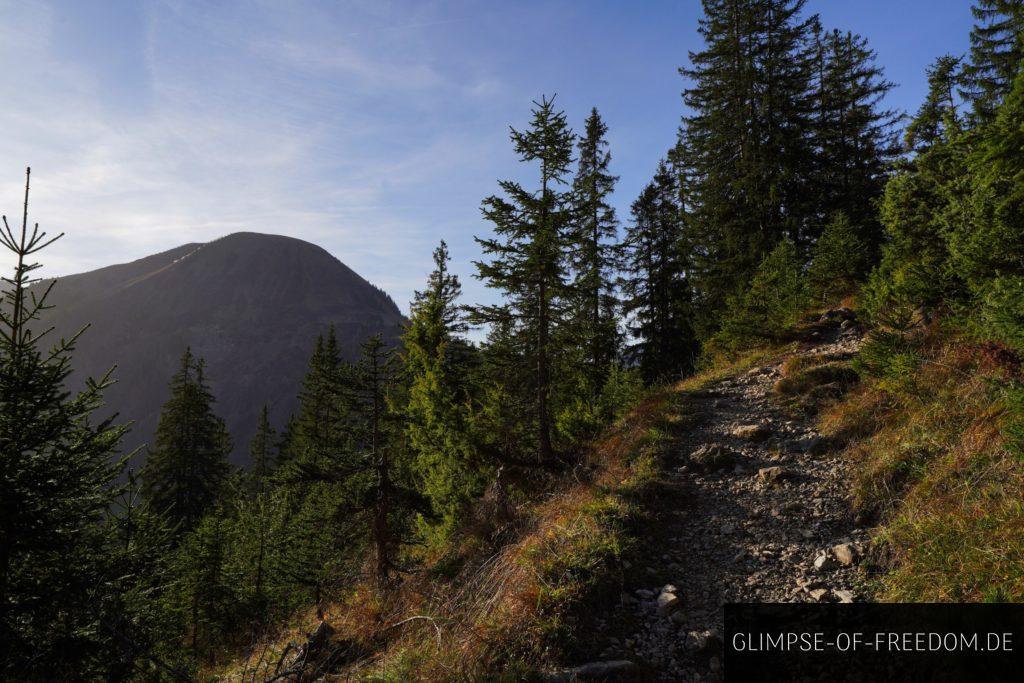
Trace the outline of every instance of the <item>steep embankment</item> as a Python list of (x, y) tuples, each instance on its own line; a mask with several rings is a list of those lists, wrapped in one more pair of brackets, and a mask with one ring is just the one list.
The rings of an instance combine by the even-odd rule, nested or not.
[[(867, 535), (854, 526), (849, 512), (847, 470), (832, 444), (815, 430), (814, 407), (838, 399), (854, 381), (848, 365), (862, 338), (857, 326), (843, 312), (804, 328), (802, 343), (754, 353), (655, 394), (631, 412), (592, 451), (587, 462), (546, 495), (521, 502), (515, 510), (481, 506), (481, 519), (506, 525), (497, 546), (464, 545), (383, 596), (357, 586), (345, 600), (329, 608), (326, 626), (307, 617), (289, 634), (272, 638), (223, 672), (230, 679), (265, 680), (286, 672), (312, 680), (329, 674), (355, 680), (468, 680), (538, 676), (547, 680), (586, 680), (610, 674), (625, 680), (687, 680), (717, 676), (720, 666), (716, 634), (722, 628), (722, 605), (730, 601), (855, 600), (867, 597), (857, 565)], [(503, 500), (496, 489), (487, 500)]]

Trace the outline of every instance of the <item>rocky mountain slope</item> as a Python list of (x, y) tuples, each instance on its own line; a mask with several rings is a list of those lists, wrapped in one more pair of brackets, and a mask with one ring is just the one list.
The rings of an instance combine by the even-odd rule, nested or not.
[(87, 377), (97, 377), (116, 364), (116, 384), (105, 393), (109, 408), (135, 423), (125, 447), (132, 448), (151, 441), (170, 378), (186, 345), (207, 360), (208, 377), (217, 400), (216, 410), (226, 421), (234, 442), (233, 462), (243, 464), (261, 405), (269, 404), (272, 424), (280, 427), (295, 408), (300, 382), (317, 335), (333, 324), (344, 356), (354, 359), (364, 338), (380, 331), (395, 341), (404, 319), (393, 300), (320, 247), (291, 237), (239, 232), (205, 244), (188, 244), (135, 261), (58, 279), (42, 324), (55, 326), (58, 334), (68, 336), (89, 324), (74, 353), (73, 388)]

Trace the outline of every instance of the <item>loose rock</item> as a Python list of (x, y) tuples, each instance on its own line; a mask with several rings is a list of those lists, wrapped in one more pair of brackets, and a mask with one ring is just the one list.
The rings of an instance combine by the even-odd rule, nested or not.
[(735, 427), (732, 431), (732, 435), (737, 438), (755, 442), (762, 442), (766, 440), (771, 436), (772, 432), (771, 428), (765, 424), (748, 424)]
[(856, 550), (852, 545), (844, 543), (834, 546), (832, 550), (833, 553), (839, 563), (844, 566), (851, 566), (856, 562), (857, 556)]

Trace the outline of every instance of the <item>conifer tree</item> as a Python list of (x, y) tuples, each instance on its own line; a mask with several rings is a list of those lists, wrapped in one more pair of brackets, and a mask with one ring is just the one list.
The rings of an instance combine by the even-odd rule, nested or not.
[[(899, 151), (894, 126), (897, 117), (894, 112), (880, 108), (881, 100), (893, 86), (875, 63), (875, 53), (868, 46), (865, 38), (851, 33), (834, 30), (816, 38), (820, 64), (817, 81), (817, 114), (813, 129), (818, 158), (815, 181), (818, 216), (823, 223), (838, 212), (845, 216), (867, 249), (875, 251), (883, 239), (875, 205), (883, 190), (891, 163)], [(810, 238), (816, 238), (819, 230), (811, 230)]]
[(102, 391), (112, 383), (108, 376), (87, 383), (77, 395), (65, 388), (71, 371), (71, 358), (77, 337), (49, 341), (36, 322), (55, 283), (32, 289), (35, 255), (61, 236), (51, 238), (28, 223), (29, 171), (27, 171), (21, 226), (12, 228), (4, 216), (0, 242), (16, 261), (13, 274), (4, 278), (3, 304), (0, 308), (0, 611), (0, 678), (15, 680), (71, 680), (108, 678), (110, 663), (100, 653), (109, 636), (101, 622), (102, 607), (110, 602), (109, 534), (104, 517), (115, 496), (113, 484), (124, 463), (117, 450), (126, 428), (93, 416), (102, 406)]
[(950, 55), (943, 55), (929, 66), (926, 73), (929, 85), (929, 90), (925, 101), (907, 127), (905, 133), (905, 145), (907, 149), (919, 153), (925, 152), (934, 145), (950, 137), (953, 133), (962, 129), (962, 121), (959, 115), (958, 89), (963, 80), (961, 59)]
[(532, 192), (511, 179), (498, 183), (506, 197), (492, 196), (483, 201), (483, 214), (494, 226), (495, 238), (476, 238), (488, 260), (476, 263), (480, 279), (501, 292), (506, 303), (475, 308), (475, 321), (500, 326), (512, 321), (511, 331), (518, 339), (519, 347), (530, 370), (536, 435), (536, 451), (541, 462), (551, 462), (554, 458), (552, 435), (552, 391), (558, 379), (551, 375), (557, 350), (553, 343), (556, 329), (564, 320), (564, 300), (566, 291), (565, 234), (571, 221), (571, 193), (563, 189), (571, 162), (574, 135), (567, 125), (564, 112), (555, 111), (553, 99), (544, 98), (535, 105), (529, 130), (511, 130), (512, 145), (522, 162), (536, 162), (539, 166), (538, 188)]
[(682, 209), (676, 200), (677, 190), (673, 175), (665, 163), (661, 163), (655, 176), (632, 206), (632, 224), (627, 229), (623, 244), (625, 254), (623, 270), (624, 311), (631, 319), (630, 330), (637, 342), (631, 352), (637, 356), (644, 379), (650, 383), (661, 381), (692, 371), (697, 349), (691, 321), (691, 302), (683, 227)]
[(214, 398), (205, 378), (205, 363), (187, 348), (182, 357), (179, 369), (170, 382), (170, 397), (163, 408), (156, 432), (155, 442), (142, 473), (145, 494), (154, 508), (163, 513), (182, 531), (191, 530), (218, 499), (229, 472), (227, 457), (230, 450), (230, 440), (224, 422), (213, 411)]
[(916, 152), (913, 158), (901, 164), (886, 185), (879, 212), (886, 239), (879, 265), (871, 274), (863, 292), (867, 312), (878, 322), (897, 328), (907, 325), (919, 309), (931, 309), (957, 296), (962, 287), (961, 274), (950, 265), (949, 234), (965, 224), (967, 199), (970, 189), (968, 158), (973, 136), (958, 113), (956, 94), (959, 76), (956, 59), (946, 56), (938, 59), (929, 70), (929, 92), (925, 102), (907, 128), (906, 144)]
[(423, 490), (442, 519), (441, 535), (451, 530), (462, 518), (470, 503), (483, 490), (485, 470), (472, 445), (470, 431), (471, 404), (477, 399), (471, 377), (475, 359), (473, 350), (461, 336), (467, 327), (457, 301), (461, 293), (459, 278), (447, 269), (450, 257), (444, 241), (433, 253), (434, 267), (425, 290), (416, 292), (411, 308), (410, 322), (403, 336), (403, 368), (409, 382), (408, 399), (405, 411), (408, 422), (406, 429), (410, 445), (416, 455), (416, 467), (423, 478)]
[(346, 449), (333, 452), (327, 460), (303, 464), (300, 471), (307, 480), (333, 485), (342, 491), (331, 514), (336, 519), (348, 517), (364, 530), (372, 548), (374, 576), (379, 586), (385, 585), (399, 566), (396, 560), (398, 548), (408, 540), (403, 534), (410, 515), (415, 512), (429, 518), (434, 516), (427, 499), (408, 484), (409, 454), (401, 437), (400, 418), (393, 395), (397, 387), (399, 366), (394, 350), (387, 347), (379, 333), (364, 343), (360, 360), (348, 375), (349, 384), (344, 393), (350, 400), (343, 418), (348, 437)]
[(857, 284), (862, 281), (868, 272), (869, 264), (868, 247), (848, 217), (841, 212), (833, 215), (822, 234), (814, 245), (811, 262), (808, 271), (808, 283), (821, 304), (831, 304), (835, 298), (853, 292)]
[(765, 253), (786, 235), (802, 247), (810, 242), (819, 221), (809, 176), (814, 170), (814, 151), (811, 146), (813, 54), (809, 42), (814, 21), (799, 18), (804, 0), (764, 0), (756, 3), (737, 0), (704, 0), (699, 32), (704, 40), (704, 49), (690, 54), (691, 67), (679, 70), (689, 81), (682, 98), (690, 112), (684, 119), (673, 160), (681, 170), (690, 222), (694, 280), (700, 303), (702, 337), (713, 331), (727, 296), (749, 278)]
[(206, 658), (213, 648), (227, 639), (239, 605), (235, 590), (242, 580), (228, 571), (229, 519), (219, 512), (202, 517), (192, 530), (183, 537), (172, 558), (172, 574), (175, 578), (168, 597), (168, 605), (185, 630), (190, 651), (196, 661)]
[(326, 337), (319, 335), (299, 395), (299, 412), (295, 420), (289, 444), (292, 458), (310, 462), (329, 457), (333, 453), (343, 449), (345, 436), (342, 416), (347, 412), (351, 397), (344, 392), (349, 380), (345, 375), (349, 368), (342, 360), (338, 349), (334, 327), (331, 326)]
[(250, 442), (250, 465), (248, 476), (250, 492), (254, 495), (258, 495), (265, 490), (268, 479), (272, 473), (275, 465), (273, 451), (275, 445), (276, 433), (269, 423), (268, 408), (265, 404), (261, 410), (257, 425), (257, 430)]
[(997, 111), (992, 124), (985, 129), (969, 166), (974, 179), (971, 201), (971, 219), (950, 232), (950, 244), (955, 267), (976, 291), (993, 278), (1024, 278), (1024, 157), (1020, 154), (1024, 140), (1024, 72), (1018, 74), (1008, 95)]
[(597, 110), (593, 108), (584, 125), (584, 133), (577, 143), (578, 159), (577, 171), (573, 183), (573, 219), (569, 239), (573, 280), (571, 284), (572, 309), (570, 322), (572, 342), (580, 348), (585, 365), (588, 400), (593, 400), (603, 384), (617, 355), (619, 345), (615, 295), (612, 274), (616, 266), (617, 221), (614, 209), (609, 203), (617, 178), (608, 171), (611, 158), (606, 139), (607, 129)]
[(708, 343), (707, 348), (712, 351), (731, 351), (743, 348), (759, 340), (781, 338), (796, 321), (799, 314), (807, 304), (807, 293), (802, 271), (802, 262), (792, 241), (784, 238), (762, 259), (748, 287), (735, 293), (730, 299), (721, 329)]
[(965, 69), (965, 95), (972, 102), (975, 116), (982, 124), (992, 120), (998, 107), (1008, 93), (1019, 70), (1024, 53), (1024, 0), (977, 0), (971, 10), (976, 21), (970, 36), (971, 45), (970, 57)]

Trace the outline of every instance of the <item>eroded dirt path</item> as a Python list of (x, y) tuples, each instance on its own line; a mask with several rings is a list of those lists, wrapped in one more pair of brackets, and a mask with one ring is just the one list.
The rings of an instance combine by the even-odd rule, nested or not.
[[(856, 528), (849, 512), (846, 470), (836, 451), (815, 431), (812, 419), (795, 417), (773, 396), (772, 388), (780, 377), (783, 359), (681, 396), (675, 409), (687, 424), (671, 447), (666, 464), (666, 478), (659, 490), (657, 519), (641, 535), (638, 552), (628, 564), (622, 595), (606, 612), (587, 617), (580, 661), (627, 660), (638, 664), (641, 678), (662, 681), (713, 681), (721, 677), (718, 640), (723, 624), (723, 604), (730, 602), (852, 601), (865, 599), (857, 563), (867, 538), (866, 531)], [(838, 319), (796, 353), (836, 361), (849, 360), (861, 343), (855, 325), (841, 330)]]

